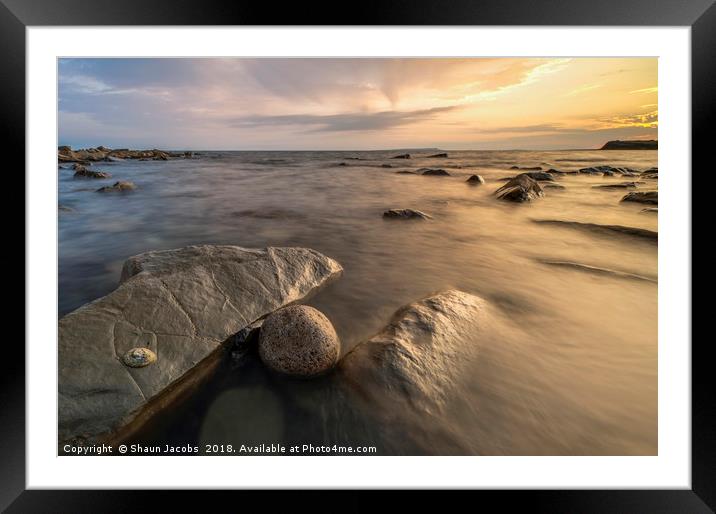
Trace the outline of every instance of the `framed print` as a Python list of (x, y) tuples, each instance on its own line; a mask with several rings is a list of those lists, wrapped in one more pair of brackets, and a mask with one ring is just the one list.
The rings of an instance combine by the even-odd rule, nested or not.
[(549, 512), (628, 510), (707, 512), (714, 508), (713, 382), (706, 341), (692, 336), (692, 265), (691, 168), (705, 165), (705, 131), (712, 109), (715, 7), (708, 0), (655, 6), (638, 1), (586, 4), (470, 3), (357, 6), (350, 20), (328, 11), (310, 19), (294, 7), (278, 12), (254, 4), (99, 2), (88, 11), (81, 2), (2, 2), (3, 109), (14, 166), (25, 163), (25, 347), (8, 343), (4, 410), (3, 506), (11, 512), (96, 510), (121, 511), (156, 494), (127, 495), (123, 489), (221, 489), (222, 496), (253, 489), (458, 489)]

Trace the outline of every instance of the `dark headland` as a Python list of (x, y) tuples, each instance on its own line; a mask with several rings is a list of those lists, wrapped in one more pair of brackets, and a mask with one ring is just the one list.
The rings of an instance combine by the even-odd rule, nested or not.
[(658, 140), (615, 140), (613, 141), (609, 141), (601, 147), (601, 150), (658, 150)]

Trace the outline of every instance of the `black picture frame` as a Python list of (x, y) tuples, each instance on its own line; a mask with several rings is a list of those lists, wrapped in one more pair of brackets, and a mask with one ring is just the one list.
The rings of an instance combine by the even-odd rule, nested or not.
[[(12, 150), (11, 178), (19, 182), (25, 159), (25, 29), (29, 26), (133, 25), (155, 26), (180, 25), (448, 25), (691, 26), (692, 46), (692, 168), (708, 168), (708, 123), (713, 116), (716, 85), (716, 7), (713, 0), (599, 0), (449, 0), (395, 0), (383, 3), (369, 0), (353, 4), (337, 3), (309, 6), (302, 2), (275, 4), (253, 1), (99, 0), (0, 0), (0, 111), (4, 129), (3, 148)], [(692, 486), (691, 490), (471, 491), (483, 506), (485, 500), (500, 502), (500, 509), (519, 507), (551, 512), (711, 512), (716, 510), (716, 424), (713, 392), (716, 388), (710, 356), (711, 337), (682, 342), (692, 348)], [(237, 506), (236, 495), (255, 496), (260, 493), (213, 491), (210, 505), (205, 492), (173, 491), (154, 492), (27, 490), (25, 484), (25, 348), (7, 339), (3, 347), (4, 369), (0, 376), (0, 507), (10, 512), (114, 512), (145, 511), (153, 502), (167, 510), (179, 501), (185, 511), (202, 509), (221, 500)], [(352, 511), (372, 509), (382, 492), (348, 493), (351, 497), (338, 499), (313, 490), (300, 493), (312, 510), (340, 506)], [(16, 222), (22, 206), (4, 201), (2, 208), (6, 219), (24, 242), (25, 226)], [(430, 505), (424, 492), (413, 492), (410, 497), (424, 506)], [(19, 260), (16, 251), (7, 260), (5, 269), (11, 272)], [(24, 181), (11, 189), (18, 200), (18, 187), (25, 189)], [(14, 297), (15, 310), (26, 304)], [(464, 499), (477, 507), (474, 498)], [(28, 258), (23, 246), (23, 263)], [(15, 317), (7, 311), (8, 320)]]

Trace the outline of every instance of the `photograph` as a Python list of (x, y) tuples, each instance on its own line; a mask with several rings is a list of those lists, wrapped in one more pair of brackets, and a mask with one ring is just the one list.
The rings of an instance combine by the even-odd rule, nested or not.
[(206, 57), (59, 57), (57, 61), (57, 281), (57, 454), (63, 456), (659, 456), (658, 391), (658, 191), (659, 59), (655, 57)]

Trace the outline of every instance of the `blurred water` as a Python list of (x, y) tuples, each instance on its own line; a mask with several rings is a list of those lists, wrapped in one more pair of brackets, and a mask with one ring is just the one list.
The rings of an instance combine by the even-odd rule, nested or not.
[[(503, 341), (479, 341), (481, 356), (471, 377), (461, 387), (460, 401), (446, 414), (442, 433), (472, 454), (657, 454), (657, 285), (544, 265), (539, 259), (570, 261), (657, 277), (657, 246), (650, 242), (533, 223), (531, 219), (559, 219), (657, 229), (657, 215), (640, 212), (644, 205), (618, 202), (626, 191), (591, 188), (595, 185), (636, 179), (569, 174), (557, 178), (565, 190), (547, 189), (545, 197), (529, 204), (499, 202), (492, 194), (513, 165), (573, 170), (599, 164), (645, 169), (657, 165), (656, 151), (450, 151), (450, 159), (390, 159), (394, 152), (206, 152), (193, 160), (99, 163), (93, 168), (112, 172), (108, 180), (74, 179), (72, 170), (59, 169), (59, 203), (74, 210), (59, 212), (59, 311), (60, 316), (116, 288), (123, 260), (140, 252), (206, 243), (248, 246), (310, 246), (340, 262), (345, 269), (343, 277), (309, 301), (333, 321), (345, 351), (379, 331), (398, 307), (437, 291), (454, 288), (482, 296), (501, 308), (519, 330)], [(260, 365), (248, 361), (240, 373), (227, 368), (189, 404), (143, 435), (147, 440), (185, 442), (219, 438), (242, 441), (272, 433), (270, 442), (357, 440), (372, 440), (376, 427), (364, 426), (366, 421), (334, 412), (325, 392), (334, 386), (329, 378), (300, 384), (267, 374)], [(417, 208), (435, 217), (429, 222), (386, 221), (380, 216), (388, 208)], [(133, 180), (139, 189), (129, 194), (98, 194), (93, 190), (117, 180)], [(381, 440), (383, 453), (430, 453), (430, 449), (409, 447), (396, 440)], [(451, 177), (426, 177), (395, 172), (420, 167), (443, 167)], [(473, 172), (484, 176), (486, 184), (474, 187), (464, 183)], [(646, 179), (640, 190), (656, 190), (656, 181)]]

